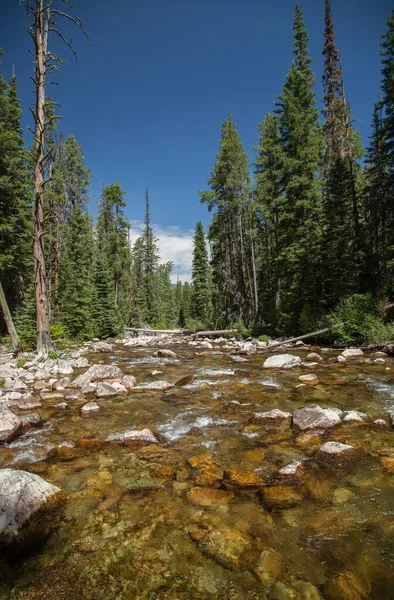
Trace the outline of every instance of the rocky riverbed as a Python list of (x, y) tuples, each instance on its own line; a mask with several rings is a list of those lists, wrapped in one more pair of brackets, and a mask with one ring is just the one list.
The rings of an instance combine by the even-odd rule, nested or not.
[(65, 356), (38, 365), (28, 356), (24, 365), (0, 353), (0, 532), (0, 600), (143, 600), (236, 600), (390, 600), (394, 594), (394, 360), (383, 353), (366, 354), (355, 348), (342, 352), (300, 344), (270, 350), (262, 341), (204, 340), (166, 336), (89, 343)]

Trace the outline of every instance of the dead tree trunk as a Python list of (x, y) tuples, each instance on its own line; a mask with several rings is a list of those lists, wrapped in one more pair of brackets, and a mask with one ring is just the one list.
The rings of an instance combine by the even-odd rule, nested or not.
[(34, 114), (35, 126), (35, 163), (34, 186), (34, 227), (33, 248), (36, 300), (37, 330), (37, 352), (43, 356), (47, 356), (52, 347), (52, 341), (50, 335), (49, 308), (49, 298), (47, 286), (45, 258), (44, 251), (44, 183), (45, 153), (45, 118), (44, 114), (45, 94), (45, 77), (47, 68), (46, 63), (48, 28), (49, 28), (47, 10), (44, 11), (43, 0), (37, 0), (34, 16), (35, 78), (36, 97)]
[(6, 299), (3, 288), (0, 281), (0, 307), (4, 317), (8, 331), (12, 341), (12, 345), (15, 353), (18, 353), (19, 349), (19, 338), (14, 325), (13, 321)]
[[(58, 36), (71, 50), (76, 55), (72, 43), (61, 34), (57, 26), (58, 20), (64, 18), (73, 22), (88, 36), (81, 20), (53, 7), (54, 0), (26, 0), (27, 12), (33, 21), (28, 30), (34, 44), (35, 70), (35, 76), (33, 80), (35, 88), (35, 104), (32, 112), (35, 126), (34, 151), (34, 215), (33, 246), (37, 323), (37, 351), (40, 358), (47, 356), (52, 347), (52, 342), (50, 334), (50, 301), (46, 276), (46, 268), (44, 250), (44, 212), (45, 190), (45, 169), (51, 149), (47, 152), (45, 146), (45, 133), (46, 129), (56, 117), (52, 116), (45, 123), (45, 90), (47, 74), (52, 73), (59, 70), (62, 60), (58, 55), (48, 51), (48, 40), (49, 32)], [(64, 4), (71, 4), (64, 0)]]

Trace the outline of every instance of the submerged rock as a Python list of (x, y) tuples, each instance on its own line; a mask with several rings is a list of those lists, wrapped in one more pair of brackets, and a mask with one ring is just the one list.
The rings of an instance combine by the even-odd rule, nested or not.
[(318, 377), (314, 374), (309, 374), (305, 375), (302, 375), (298, 377), (298, 380), (302, 383), (304, 383), (308, 385), (316, 385), (320, 382), (319, 381)]
[(65, 400), (68, 401), (72, 401), (79, 400), (83, 399), (84, 395), (83, 394), (80, 390), (76, 389), (67, 389), (65, 392)]
[(344, 571), (336, 577), (328, 581), (324, 588), (324, 592), (327, 600), (367, 600), (370, 596), (369, 592), (360, 581), (356, 578), (354, 574), (349, 571)]
[(267, 548), (261, 553), (257, 563), (253, 570), (260, 581), (264, 586), (270, 588), (284, 573), (286, 568), (285, 563), (285, 558), (279, 551), (272, 548)]
[(203, 487), (193, 487), (188, 490), (186, 496), (187, 500), (192, 504), (196, 504), (200, 506), (214, 506), (218, 505), (227, 504), (231, 502), (234, 498), (234, 494), (232, 492), (228, 491), (211, 488)]
[(231, 488), (234, 487), (244, 488), (257, 487), (263, 485), (263, 481), (259, 474), (253, 471), (248, 471), (236, 468), (229, 468), (224, 471), (224, 481), (225, 485)]
[(0, 443), (4, 442), (8, 442), (18, 436), (22, 432), (23, 428), (22, 420), (17, 416), (5, 407), (0, 407)]
[(251, 547), (251, 540), (248, 536), (229, 527), (223, 526), (219, 529), (217, 528), (208, 530), (194, 529), (189, 532), (190, 537), (196, 542), (202, 553), (216, 561), (219, 564), (231, 570), (236, 569), (243, 566), (243, 556)]
[(293, 424), (302, 431), (318, 428), (330, 428), (340, 424), (341, 420), (337, 410), (335, 409), (324, 409), (317, 405), (310, 405), (304, 408), (295, 410), (293, 414)]
[(301, 364), (301, 358), (290, 354), (280, 354), (275, 356), (271, 356), (267, 358), (263, 365), (263, 368), (277, 368), (288, 369), (292, 368)]
[(312, 352), (307, 355), (306, 360), (310, 362), (323, 362), (324, 360), (318, 353)]
[[(18, 548), (43, 537), (49, 533), (55, 523), (52, 514), (50, 519), (46, 518), (57, 508), (61, 495), (61, 490), (57, 487), (53, 486), (37, 475), (23, 471), (3, 468), (0, 472), (0, 548), (4, 546), (14, 548)], [(37, 519), (33, 518), (36, 513)]]
[(296, 489), (294, 487), (282, 485), (267, 487), (262, 490), (263, 501), (266, 506), (270, 508), (288, 508), (301, 503), (303, 499), (303, 495)]

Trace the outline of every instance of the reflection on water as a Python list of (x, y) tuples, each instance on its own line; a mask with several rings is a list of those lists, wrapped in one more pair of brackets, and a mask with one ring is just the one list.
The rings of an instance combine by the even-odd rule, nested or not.
[[(37, 473), (63, 490), (67, 497), (62, 524), (52, 537), (27, 555), (19, 557), (0, 582), (0, 598), (11, 600), (154, 600), (299, 600), (388, 600), (394, 598), (394, 430), (371, 423), (380, 416), (388, 422), (387, 411), (394, 406), (394, 365), (390, 359), (384, 366), (350, 363), (344, 366), (329, 361), (330, 353), (324, 354), (325, 362), (313, 368), (321, 384), (297, 388), (299, 375), (311, 372), (310, 367), (263, 374), (264, 353), (248, 356), (247, 363), (236, 365), (228, 353), (213, 356), (185, 345), (172, 346), (178, 358), (151, 358), (146, 348), (123, 348), (109, 358), (89, 356), (90, 362), (105, 360), (119, 364), (125, 373), (136, 375), (138, 382), (155, 380), (151, 369), (159, 364), (163, 373), (159, 378), (173, 383), (190, 374), (196, 378), (191, 384), (166, 391), (135, 391), (115, 399), (98, 399), (102, 411), (87, 418), (80, 415), (81, 401), (72, 401), (66, 414), (46, 400), (38, 411), (47, 424), (0, 448), (0, 466), (12, 465)], [(262, 423), (254, 415), (275, 408), (290, 412), (312, 403), (325, 407), (364, 411), (371, 418), (367, 424), (343, 424), (334, 429), (299, 433), (286, 422)], [(357, 450), (351, 460), (325, 461), (319, 458), (318, 447), (329, 440), (351, 445)], [(150, 428), (160, 443), (137, 448), (121, 444), (123, 431)], [(303, 467), (281, 480), (277, 471), (297, 459)]]

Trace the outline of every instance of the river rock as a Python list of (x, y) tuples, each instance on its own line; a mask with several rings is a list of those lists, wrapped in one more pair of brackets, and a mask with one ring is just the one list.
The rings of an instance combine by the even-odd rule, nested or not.
[(34, 391), (40, 391), (49, 387), (49, 383), (47, 381), (43, 380), (39, 380), (35, 382), (32, 387), (33, 387)]
[[(251, 539), (247, 535), (224, 525), (220, 528), (213, 528), (209, 530), (195, 529), (189, 532), (190, 537), (197, 543), (202, 553), (216, 561), (219, 564), (231, 570), (236, 569), (243, 566), (243, 556), (251, 547)], [(218, 492), (219, 490), (210, 490)]]
[(388, 416), (389, 416), (389, 424), (391, 428), (394, 428), (394, 412), (390, 412)]
[(131, 375), (124, 375), (122, 379), (122, 384), (126, 389), (127, 390), (133, 389), (136, 385), (137, 381), (135, 377)]
[(229, 503), (234, 499), (234, 495), (232, 492), (228, 491), (211, 488), (197, 487), (191, 487), (186, 494), (186, 498), (191, 504), (195, 504), (201, 506), (215, 506)]
[(34, 397), (30, 394), (25, 394), (20, 400), (17, 405), (18, 409), (23, 410), (33, 410), (37, 408), (40, 408), (42, 405), (39, 399)]
[(166, 381), (162, 380), (158, 380), (153, 382), (147, 383), (140, 386), (142, 389), (155, 390), (162, 391), (166, 391), (166, 390), (174, 387), (174, 385), (169, 383)]
[(95, 402), (89, 402), (84, 405), (83, 405), (81, 409), (81, 413), (85, 415), (96, 413), (100, 411), (100, 406)]
[(227, 487), (234, 488), (232, 487), (243, 488), (258, 487), (263, 485), (264, 482), (259, 474), (253, 471), (247, 471), (242, 469), (234, 468), (229, 468), (224, 471), (224, 482)]
[(383, 419), (377, 418), (379, 419), (374, 420), (374, 424), (381, 427), (385, 427), (387, 426), (387, 422)]
[(23, 428), (22, 420), (3, 405), (0, 409), (0, 443), (6, 442), (10, 441), (16, 437), (22, 432)]
[(117, 391), (118, 394), (122, 395), (127, 394), (127, 390), (125, 386), (118, 382), (115, 382), (111, 384), (113, 388)]
[(299, 381), (308, 385), (315, 385), (319, 383), (319, 381), (318, 377), (314, 374), (305, 374), (307, 375), (302, 375), (298, 377), (298, 379)]
[(66, 376), (56, 381), (52, 386), (53, 389), (58, 389), (58, 387), (60, 387), (64, 389), (68, 387), (69, 386), (71, 381), (70, 378), (71, 377)]
[(57, 400), (62, 399), (64, 398), (64, 394), (60, 392), (56, 391), (40, 391), (40, 396), (42, 400)]
[(310, 362), (317, 362), (319, 363), (324, 361), (323, 357), (321, 357), (318, 353), (312, 352), (307, 355), (306, 360)]
[(266, 588), (270, 588), (285, 572), (285, 560), (283, 555), (278, 551), (272, 548), (266, 548), (261, 554), (253, 570), (260, 581)]
[(340, 457), (340, 458), (345, 457), (353, 456), (356, 450), (353, 446), (334, 441), (328, 441), (321, 446), (318, 451), (317, 458), (328, 459)]
[(342, 415), (342, 421), (345, 422), (358, 422), (362, 423), (363, 422), (368, 421), (368, 416), (364, 413), (360, 411), (355, 410), (353, 411), (344, 411)]
[(61, 402), (63, 403), (59, 403), (55, 405), (55, 408), (62, 409), (60, 410), (68, 409), (69, 407), (69, 405), (65, 402)]
[(46, 536), (55, 524), (53, 517), (61, 498), (61, 490), (57, 487), (53, 486), (37, 475), (19, 470), (7, 469), (0, 470), (0, 546), (12, 547), (18, 547)]
[(41, 416), (36, 413), (32, 413), (30, 414), (22, 415), (21, 418), (23, 426), (23, 427), (27, 428), (32, 427), (38, 427), (42, 425), (43, 423)]
[(90, 352), (101, 353), (109, 353), (113, 351), (113, 346), (110, 344), (102, 341), (98, 341), (96, 342), (92, 342), (88, 347), (88, 348)]
[(276, 480), (276, 483), (282, 484), (299, 483), (302, 479), (304, 475), (305, 471), (302, 461), (298, 460), (293, 460), (293, 461), (279, 469)]
[(162, 357), (175, 358), (177, 357), (176, 353), (169, 349), (160, 349), (156, 351), (153, 354), (154, 357)]
[(76, 359), (75, 359), (73, 363), (74, 369), (80, 369), (89, 367), (89, 361), (84, 357), (80, 357)]
[(71, 361), (63, 359), (58, 359), (55, 361), (49, 361), (53, 363), (49, 368), (52, 375), (69, 375), (73, 373), (74, 369), (72, 364)]
[(70, 389), (72, 388), (65, 390), (65, 400), (68, 401), (74, 401), (83, 399), (84, 395), (83, 394), (80, 390), (76, 389)]
[(336, 360), (337, 360), (338, 363), (342, 363), (343, 364), (347, 362), (347, 358), (345, 356), (341, 355), (339, 355)]
[(364, 352), (359, 348), (350, 348), (345, 350), (340, 354), (347, 359), (350, 358), (356, 358), (364, 355)]
[(370, 596), (369, 592), (355, 576), (354, 574), (349, 571), (344, 571), (336, 577), (327, 582), (324, 589), (325, 597), (329, 600), (367, 600)]
[(262, 490), (263, 503), (270, 508), (289, 508), (301, 503), (303, 499), (302, 494), (292, 486), (279, 485), (277, 486), (267, 487)]
[(100, 381), (111, 379), (123, 379), (123, 374), (120, 368), (114, 365), (105, 365), (95, 364), (90, 367), (86, 372), (75, 379), (72, 383), (72, 387), (83, 387), (91, 382)]
[(261, 422), (272, 423), (276, 423), (274, 422), (280, 423), (286, 421), (290, 422), (291, 417), (291, 413), (282, 411), (276, 408), (269, 411), (254, 414), (253, 420), (259, 423)]
[(331, 409), (324, 409), (317, 405), (310, 405), (308, 406), (294, 411), (293, 416), (293, 424), (302, 431), (320, 428), (330, 428), (340, 424), (341, 420), (337, 410)]
[(202, 341), (198, 343), (198, 345), (200, 348), (209, 349), (213, 349), (213, 344), (208, 341)]
[(189, 384), (193, 383), (194, 379), (195, 379), (193, 375), (188, 375), (184, 377), (183, 377), (177, 381), (176, 380), (175, 387), (181, 387), (185, 385), (189, 385)]
[(289, 369), (300, 365), (302, 361), (300, 357), (289, 354), (279, 354), (275, 356), (271, 356), (265, 360), (264, 365), (263, 363), (263, 368), (276, 368)]
[(84, 396), (88, 395), (89, 394), (94, 394), (97, 388), (98, 383), (90, 383), (82, 387), (81, 391)]
[(113, 385), (106, 382), (100, 382), (97, 386), (95, 393), (97, 398), (104, 397), (102, 398), (118, 396), (117, 395), (118, 393), (116, 389)]
[(124, 443), (129, 446), (142, 446), (152, 444), (158, 444), (158, 440), (150, 429), (146, 428), (141, 430), (132, 430), (128, 431), (123, 434)]

